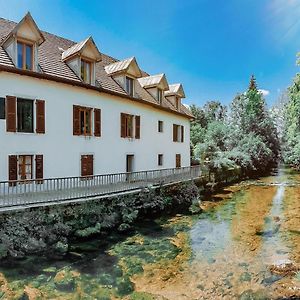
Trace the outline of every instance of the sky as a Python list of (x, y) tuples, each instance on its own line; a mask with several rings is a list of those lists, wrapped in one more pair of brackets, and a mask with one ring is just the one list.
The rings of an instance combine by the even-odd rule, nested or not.
[(119, 59), (135, 56), (140, 67), (150, 74), (165, 73), (169, 84), (181, 82), (187, 95), (184, 103), (202, 105), (209, 100), (217, 100), (225, 104), (229, 104), (236, 94), (246, 90), (252, 73), (256, 76), (258, 87), (263, 90), (269, 105), (275, 103), (279, 96), (291, 83), (293, 78), (300, 68), (296, 66), (296, 53), (300, 51), (300, 0), (150, 0), (103, 1), (55, 0), (48, 1), (28, 0), (0, 0), (0, 17), (18, 22), (29, 10), (40, 29), (76, 41), (80, 41), (92, 35), (100, 51)]

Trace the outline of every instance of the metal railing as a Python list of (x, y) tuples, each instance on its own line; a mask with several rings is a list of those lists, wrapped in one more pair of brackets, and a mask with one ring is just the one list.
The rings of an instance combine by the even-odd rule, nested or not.
[(150, 185), (154, 186), (167, 184), (175, 182), (191, 180), (203, 176), (200, 166), (153, 170), (125, 173), (108, 174), (80, 177), (71, 177), (27, 180), (9, 181), (4, 181), (0, 182), (0, 208), (55, 202), (59, 202), (83, 199), (129, 191), (141, 189)]

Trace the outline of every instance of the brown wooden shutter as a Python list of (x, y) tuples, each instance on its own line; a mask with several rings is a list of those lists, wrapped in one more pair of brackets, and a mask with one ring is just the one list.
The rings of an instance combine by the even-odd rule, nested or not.
[(73, 135), (80, 135), (80, 107), (78, 106), (73, 105)]
[(6, 96), (6, 126), (7, 132), (16, 132), (16, 97), (12, 96)]
[(176, 124), (173, 124), (173, 141), (176, 142), (178, 141), (178, 129)]
[(181, 166), (181, 154), (176, 154), (176, 168), (180, 168)]
[(135, 137), (136, 139), (140, 139), (140, 116), (135, 116)]
[(126, 114), (122, 113), (121, 114), (121, 137), (124, 138), (126, 137)]
[(82, 155), (81, 158), (81, 176), (89, 176), (93, 175), (93, 155)]
[(184, 126), (181, 126), (181, 142), (184, 142)]
[[(9, 158), (8, 166), (9, 176), (9, 181), (16, 181), (17, 179), (17, 164), (18, 166), (17, 156), (15, 155), (10, 155)], [(10, 182), (10, 186), (12, 186), (16, 185), (16, 182)]]
[[(43, 173), (43, 155), (36, 155), (35, 160), (35, 175), (36, 179), (43, 179), (44, 174)], [(43, 180), (39, 180), (35, 183), (43, 183)]]
[(101, 110), (99, 109), (94, 109), (94, 136), (99, 137), (101, 136)]
[(43, 100), (36, 100), (36, 133), (43, 134), (45, 133), (45, 101)]

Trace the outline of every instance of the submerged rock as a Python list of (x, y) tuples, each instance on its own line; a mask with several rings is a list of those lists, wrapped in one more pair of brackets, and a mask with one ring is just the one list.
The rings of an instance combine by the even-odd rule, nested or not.
[(282, 277), (283, 276), (275, 275), (271, 275), (271, 276), (264, 278), (261, 282), (263, 285), (268, 286), (272, 285), (275, 282), (281, 279)]
[(251, 281), (251, 274), (247, 272), (244, 272), (240, 277), (240, 281)]
[(238, 299), (241, 300), (267, 300), (269, 299), (265, 293), (264, 291), (254, 291), (250, 289), (243, 292), (243, 293), (239, 295)]

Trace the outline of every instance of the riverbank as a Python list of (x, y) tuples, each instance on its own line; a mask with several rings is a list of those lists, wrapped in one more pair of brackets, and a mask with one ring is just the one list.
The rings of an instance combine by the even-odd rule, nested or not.
[(38, 207), (16, 211), (0, 213), (0, 259), (12, 257), (15, 258), (21, 258), (31, 254), (45, 254), (49, 256), (62, 256), (69, 252), (69, 244), (75, 241), (79, 242), (95, 236), (107, 235), (111, 231), (125, 232), (131, 229), (134, 223), (143, 218), (148, 217), (154, 218), (163, 213), (167, 215), (178, 212), (187, 212), (189, 208), (194, 204), (193, 209), (197, 211), (197, 207), (199, 200), (199, 194), (198, 189), (193, 182), (189, 182), (153, 189), (149, 188), (137, 193), (131, 194), (74, 204)]

